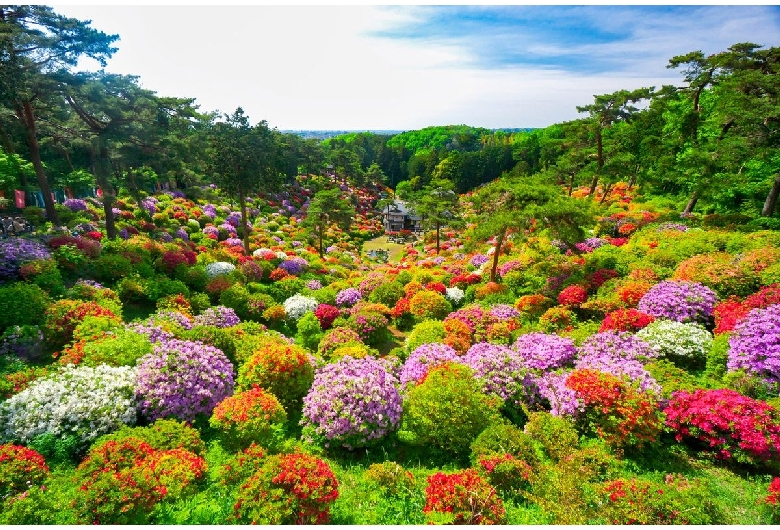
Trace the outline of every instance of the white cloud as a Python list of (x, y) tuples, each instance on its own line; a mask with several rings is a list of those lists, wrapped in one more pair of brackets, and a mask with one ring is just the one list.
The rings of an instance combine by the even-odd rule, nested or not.
[[(282, 129), (414, 129), (426, 126), (459, 123), (488, 127), (540, 127), (578, 117), (575, 106), (591, 103), (593, 95), (646, 86), (674, 83), (679, 74), (665, 69), (669, 57), (698, 49), (712, 53), (753, 35), (759, 44), (771, 45), (778, 35), (778, 27), (752, 15), (724, 19), (717, 9), (697, 9), (695, 25), (665, 15), (647, 21), (625, 6), (617, 6), (608, 22), (636, 29), (628, 42), (554, 49), (550, 43), (536, 42), (534, 52), (567, 53), (576, 57), (605, 56), (620, 59), (613, 71), (586, 76), (555, 70), (509, 67), (491, 70), (478, 64), (479, 46), (490, 46), (489, 40), (471, 41), (458, 38), (405, 40), (375, 37), (377, 31), (403, 27), (426, 18), (432, 6), (381, 7), (377, 6), (62, 6), (55, 6), (57, 12), (80, 19), (92, 19), (95, 29), (120, 34), (119, 49), (106, 68), (110, 72), (139, 75), (144, 86), (166, 96), (195, 97), (203, 110), (229, 112), (241, 105), (253, 121), (267, 120), (270, 126)], [(582, 16), (594, 16), (593, 11), (581, 9)]]

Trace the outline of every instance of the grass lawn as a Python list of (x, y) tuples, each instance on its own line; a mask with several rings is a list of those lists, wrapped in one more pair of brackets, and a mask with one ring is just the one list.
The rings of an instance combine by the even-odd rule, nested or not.
[(402, 249), (406, 246), (398, 243), (387, 242), (387, 235), (383, 235), (367, 241), (363, 245), (362, 252), (365, 257), (371, 250), (384, 249), (388, 251), (389, 255), (388, 262), (396, 262), (400, 260)]

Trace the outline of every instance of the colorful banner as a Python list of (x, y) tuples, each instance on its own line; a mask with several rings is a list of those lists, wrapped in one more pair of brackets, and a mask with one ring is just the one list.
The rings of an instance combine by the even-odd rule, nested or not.
[(25, 208), (25, 195), (24, 191), (20, 190), (15, 190), (15, 204), (16, 208), (22, 209)]

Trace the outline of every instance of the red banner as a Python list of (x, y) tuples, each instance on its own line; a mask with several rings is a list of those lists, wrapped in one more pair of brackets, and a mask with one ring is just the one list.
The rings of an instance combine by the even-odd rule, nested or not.
[(16, 208), (22, 209), (25, 208), (25, 195), (24, 191), (20, 190), (15, 190), (15, 204)]

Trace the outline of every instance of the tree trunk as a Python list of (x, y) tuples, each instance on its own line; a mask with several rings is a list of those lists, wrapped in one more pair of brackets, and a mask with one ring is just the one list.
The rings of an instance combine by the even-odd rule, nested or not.
[(603, 195), (599, 203), (600, 205), (604, 203), (608, 194), (611, 190), (612, 186), (612, 183), (608, 183), (604, 190)]
[(568, 196), (571, 197), (573, 192), (573, 186), (575, 178), (575, 174), (573, 171), (570, 175), (570, 178), (568, 188)]
[(692, 213), (699, 198), (699, 194), (697, 190), (691, 195), (690, 199), (682, 213), (684, 215), (688, 215)]
[(598, 172), (593, 178), (590, 185), (588, 197), (590, 199), (592, 199), (599, 181), (599, 177)]
[(764, 205), (761, 212), (761, 216), (767, 217), (771, 217), (775, 210), (778, 199), (778, 196), (780, 196), (780, 172), (776, 177), (772, 187), (769, 193), (766, 198)]
[(37, 134), (34, 115), (31, 104), (27, 101), (23, 101), (21, 109), (17, 108), (17, 115), (26, 129), (31, 161), (35, 170), (38, 184), (42, 192), (47, 218), (54, 226), (59, 226), (60, 223), (58, 215), (55, 209), (51, 191), (40, 156), (40, 147), (37, 138)]
[(108, 153), (103, 139), (99, 135), (94, 141), (92, 152), (94, 166), (98, 184), (102, 192), (103, 207), (105, 215), (106, 225), (106, 233), (109, 240), (114, 240), (117, 234), (113, 212), (113, 207), (115, 200), (115, 191), (109, 180), (108, 167)]
[(496, 245), (494, 254), (493, 259), (493, 263), (491, 268), (490, 281), (495, 282), (496, 275), (499, 258), (500, 251), (506, 234), (506, 230), (501, 230), (497, 236)]

